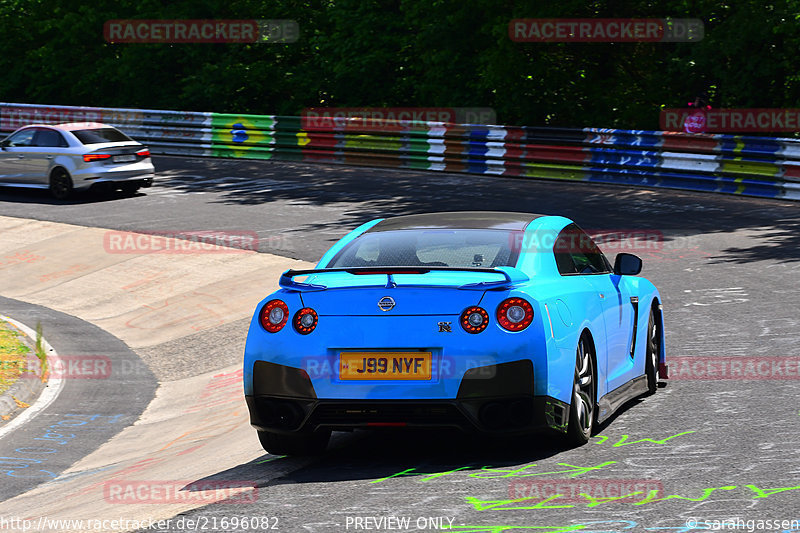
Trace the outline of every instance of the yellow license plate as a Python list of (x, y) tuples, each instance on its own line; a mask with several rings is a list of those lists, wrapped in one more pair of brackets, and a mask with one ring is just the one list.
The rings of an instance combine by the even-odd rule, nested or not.
[(339, 375), (341, 380), (432, 380), (432, 352), (341, 352), (339, 363)]

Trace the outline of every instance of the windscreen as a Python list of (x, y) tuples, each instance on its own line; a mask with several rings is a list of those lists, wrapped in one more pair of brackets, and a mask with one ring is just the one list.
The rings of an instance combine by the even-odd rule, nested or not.
[(106, 143), (113, 142), (127, 142), (133, 140), (120, 131), (114, 128), (98, 128), (96, 129), (73, 130), (72, 133), (85, 145)]
[(522, 241), (515, 235), (521, 232), (498, 230), (405, 230), (365, 233), (348, 244), (336, 255), (327, 267), (332, 268), (398, 266), (435, 266), (467, 268), (492, 268), (500, 266), (515, 266), (519, 252), (513, 244)]

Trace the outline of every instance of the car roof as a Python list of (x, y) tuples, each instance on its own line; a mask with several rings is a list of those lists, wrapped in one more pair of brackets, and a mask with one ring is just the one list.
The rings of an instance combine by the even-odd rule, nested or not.
[(366, 232), (373, 232), (420, 229), (481, 229), (504, 230), (524, 230), (530, 222), (547, 215), (513, 212), (477, 211), (464, 211), (460, 212), (452, 212), (430, 213), (393, 217), (384, 219), (371, 228)]
[[(34, 124), (29, 124), (18, 128), (17, 131), (19, 131), (34, 128), (42, 128), (57, 129), (57, 126), (52, 124), (44, 124), (36, 123)], [(15, 132), (10, 132), (13, 133)]]
[(50, 124), (38, 123), (26, 125), (18, 129), (39, 128), (46, 128), (55, 129), (63, 131), (68, 131), (92, 129), (113, 128), (113, 126), (95, 122), (71, 122), (73, 123)]
[(53, 127), (67, 131), (94, 129), (109, 128), (114, 127), (105, 124), (94, 122), (74, 122), (70, 123), (64, 123), (51, 126)]

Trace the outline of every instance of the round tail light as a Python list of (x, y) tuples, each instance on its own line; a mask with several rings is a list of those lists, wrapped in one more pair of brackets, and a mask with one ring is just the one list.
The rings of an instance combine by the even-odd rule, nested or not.
[(311, 308), (302, 308), (294, 314), (293, 323), (294, 327), (297, 332), (304, 335), (311, 333), (315, 329), (318, 322), (318, 316), (315, 310)]
[(261, 324), (264, 329), (271, 333), (275, 333), (281, 330), (287, 322), (288, 318), (288, 305), (281, 300), (276, 299), (268, 302), (264, 306), (261, 311), (259, 319)]
[(524, 299), (515, 297), (504, 300), (497, 308), (497, 318), (498, 322), (504, 329), (514, 332), (523, 330), (531, 324), (533, 319), (533, 309), (530, 303)]
[(476, 334), (485, 330), (488, 325), (489, 319), (489, 314), (482, 308), (475, 305), (464, 310), (460, 318), (460, 323), (463, 329), (469, 333)]

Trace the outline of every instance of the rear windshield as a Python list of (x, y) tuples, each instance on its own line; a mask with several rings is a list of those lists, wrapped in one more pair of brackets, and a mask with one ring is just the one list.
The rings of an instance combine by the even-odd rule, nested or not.
[(105, 143), (114, 142), (122, 142), (133, 141), (129, 137), (120, 131), (114, 128), (99, 128), (95, 129), (73, 130), (72, 132), (84, 145)]
[(365, 233), (344, 247), (333, 259), (328, 267), (333, 268), (384, 266), (442, 266), (466, 268), (476, 267), (489, 268), (500, 266), (515, 266), (520, 249), (514, 244), (521, 241), (516, 231), (469, 229), (471, 230), (405, 230)]

